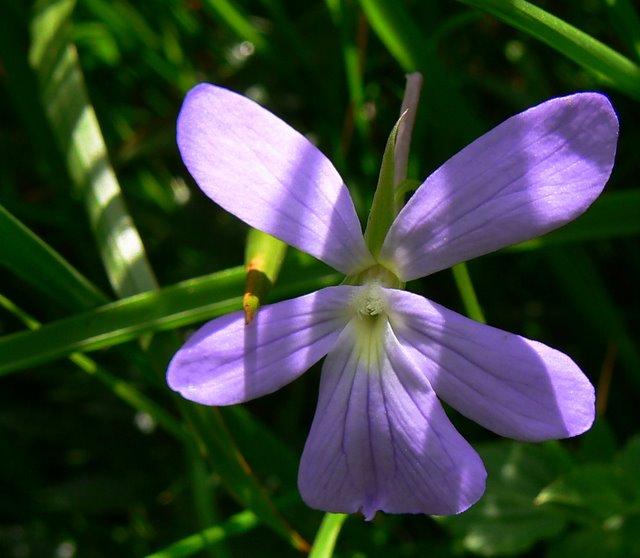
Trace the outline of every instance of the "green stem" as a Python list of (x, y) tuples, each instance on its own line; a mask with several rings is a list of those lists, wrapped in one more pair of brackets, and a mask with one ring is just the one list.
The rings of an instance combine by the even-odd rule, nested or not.
[(454, 266), (452, 270), (455, 282), (459, 292), (462, 298), (466, 313), (471, 318), (482, 323), (487, 323), (477, 298), (467, 267), (465, 263), (461, 263)]
[(348, 515), (342, 514), (326, 513), (324, 517), (317, 533), (310, 553), (308, 558), (331, 558), (340, 531)]

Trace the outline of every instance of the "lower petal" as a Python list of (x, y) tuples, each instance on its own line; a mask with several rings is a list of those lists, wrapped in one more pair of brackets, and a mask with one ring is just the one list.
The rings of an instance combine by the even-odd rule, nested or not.
[(401, 344), (420, 367), (439, 396), (462, 414), (500, 435), (521, 440), (537, 441), (575, 436), (587, 430), (593, 422), (595, 413), (593, 386), (575, 363), (566, 355), (541, 343), (473, 321), (417, 295), (401, 291), (391, 291), (389, 295), (390, 303), (398, 314), (392, 325)]
[(167, 381), (170, 387), (192, 401), (210, 405), (228, 405), (246, 401), (273, 392), (297, 378), (331, 349), (348, 320), (344, 308), (353, 295), (354, 287), (338, 286), (323, 289), (308, 295), (263, 307), (251, 323), (246, 325), (243, 311), (226, 315), (207, 323), (191, 337), (172, 359), (167, 374)]
[(379, 510), (391, 513), (454, 514), (465, 510), (480, 498), (484, 490), (486, 473), (480, 458), (450, 423), (434, 393), (424, 376), (405, 355), (385, 318), (375, 327), (362, 327), (361, 318), (355, 318), (345, 329), (323, 365), (318, 406), (301, 461), (298, 481), (303, 500), (312, 507), (333, 512), (351, 513), (361, 511), (368, 520)]

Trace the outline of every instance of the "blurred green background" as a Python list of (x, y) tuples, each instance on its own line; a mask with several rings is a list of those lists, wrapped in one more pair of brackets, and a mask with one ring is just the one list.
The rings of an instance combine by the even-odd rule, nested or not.
[[(376, 557), (461, 556), (640, 557), (640, 415), (639, 282), (640, 189), (638, 185), (640, 18), (632, 0), (498, 1), (329, 0), (303, 3), (290, 0), (65, 0), (49, 1), (2, 0), (0, 12), (0, 557), (55, 557), (302, 556)], [(369, 524), (360, 517), (326, 516), (303, 505), (296, 490), (296, 469), (316, 402), (319, 366), (278, 393), (240, 407), (211, 410), (180, 400), (163, 383), (167, 362), (188, 333), (208, 318), (240, 308), (246, 226), (214, 205), (197, 189), (181, 163), (175, 143), (175, 120), (185, 93), (199, 81), (213, 82), (253, 97), (316, 142), (333, 161), (349, 186), (362, 219), (366, 217), (387, 135), (398, 117), (407, 71), (422, 71), (425, 83), (413, 141), (408, 177), (421, 180), (460, 148), (507, 117), (551, 97), (590, 89), (608, 94), (622, 122), (617, 163), (605, 193), (583, 218), (548, 236), (468, 263), (468, 271), (489, 324), (541, 340), (572, 355), (597, 387), (599, 417), (593, 430), (576, 440), (525, 445), (502, 440), (451, 412), (454, 423), (482, 454), (489, 470), (488, 492), (478, 505), (457, 518), (379, 515)], [(271, 302), (341, 281), (339, 275), (291, 248), (270, 298)], [(410, 284), (409, 288), (464, 314), (463, 295), (450, 271)]]

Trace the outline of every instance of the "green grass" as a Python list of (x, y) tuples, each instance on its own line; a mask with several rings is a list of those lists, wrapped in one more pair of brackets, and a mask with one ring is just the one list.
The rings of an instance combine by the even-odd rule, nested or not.
[[(131, 0), (8, 0), (0, 6), (0, 532), (0, 556), (119, 557), (175, 558), (180, 556), (447, 557), (466, 555), (564, 556), (637, 556), (640, 552), (634, 527), (640, 520), (639, 450), (640, 340), (640, 187), (637, 163), (640, 129), (636, 126), (640, 93), (640, 17), (631, 0), (566, 1), (464, 0), (457, 2), (346, 0), (304, 3), (287, 0), (226, 0), (135, 2)], [(419, 181), (472, 139), (511, 115), (548, 98), (590, 89), (608, 94), (622, 122), (616, 167), (604, 194), (584, 216), (562, 230), (409, 285), (410, 289), (492, 325), (539, 339), (570, 354), (597, 387), (599, 416), (594, 430), (575, 440), (531, 446), (502, 440), (451, 413), (454, 423), (485, 458), (491, 479), (486, 498), (468, 513), (447, 519), (379, 514), (373, 522), (308, 509), (297, 494), (296, 471), (317, 398), (318, 367), (276, 394), (234, 409), (210, 409), (187, 402), (168, 389), (163, 378), (170, 358), (191, 331), (206, 320), (242, 307), (247, 227), (206, 199), (188, 176), (175, 146), (175, 121), (186, 90), (204, 80), (253, 96), (301, 132), (309, 134), (334, 162), (348, 184), (363, 224), (371, 203), (387, 139), (399, 115), (406, 73), (420, 70), (425, 80), (406, 178)], [(341, 282), (341, 276), (290, 248), (282, 263), (269, 268), (271, 302)]]

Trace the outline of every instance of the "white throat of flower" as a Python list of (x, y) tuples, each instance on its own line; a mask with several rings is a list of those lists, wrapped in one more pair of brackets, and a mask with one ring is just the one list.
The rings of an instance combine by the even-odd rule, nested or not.
[(344, 282), (356, 285), (354, 292), (348, 306), (348, 311), (351, 319), (348, 328), (352, 337), (355, 358), (370, 370), (376, 370), (380, 368), (376, 363), (380, 363), (384, 349), (384, 342), (389, 325), (389, 319), (393, 317), (394, 313), (389, 300), (389, 289), (399, 288), (403, 286), (399, 279), (387, 269), (380, 265), (376, 265), (356, 275), (347, 278)]
[(403, 284), (392, 272), (380, 265), (376, 265), (360, 273), (347, 277), (344, 282), (357, 287), (349, 305), (349, 310), (357, 321), (361, 321), (371, 326), (376, 322), (386, 322), (391, 310), (386, 290), (390, 288), (403, 288)]
[(387, 298), (381, 285), (377, 281), (364, 285), (360, 288), (351, 301), (352, 306), (361, 317), (374, 317), (382, 314), (386, 314), (388, 307)]
[(358, 287), (349, 304), (352, 317), (347, 328), (352, 339), (353, 347), (353, 356), (357, 367), (372, 372), (380, 369), (380, 364), (384, 350), (385, 333), (388, 327), (388, 313), (390, 309), (386, 289), (378, 282), (371, 282)]

